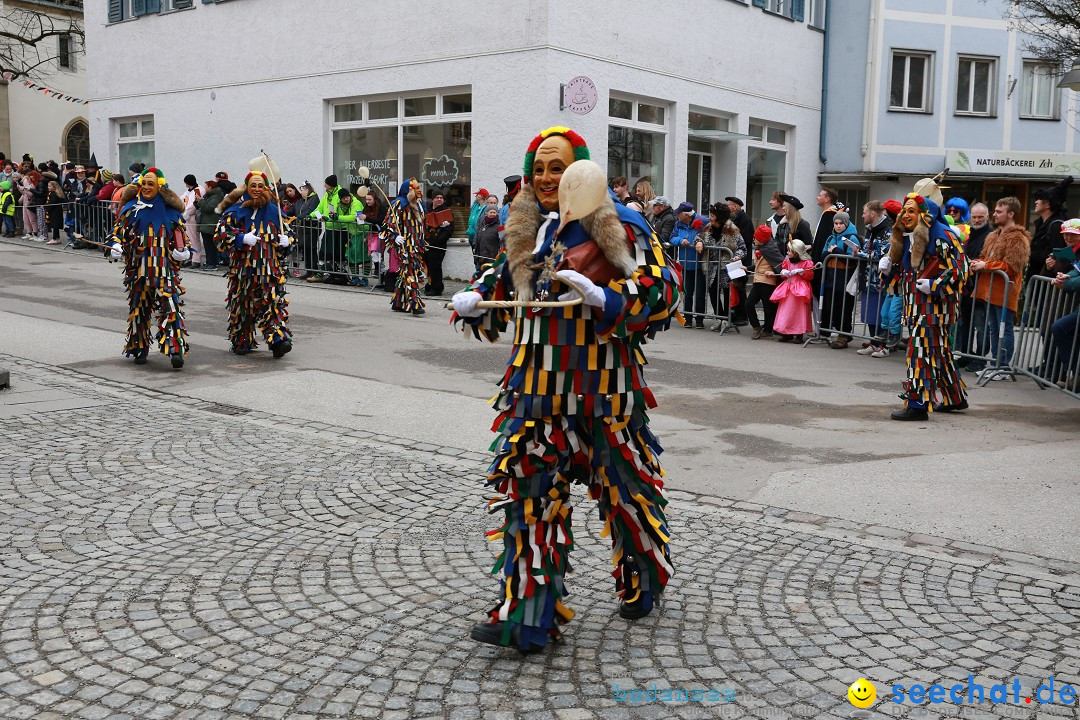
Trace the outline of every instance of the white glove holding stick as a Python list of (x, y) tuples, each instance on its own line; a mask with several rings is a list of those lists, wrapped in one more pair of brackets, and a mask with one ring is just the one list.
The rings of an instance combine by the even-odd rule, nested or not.
[[(580, 288), (584, 294), (584, 304), (600, 308), (604, 307), (606, 296), (602, 288), (593, 283), (589, 278), (573, 270), (561, 270), (556, 272), (556, 275), (567, 280)], [(568, 300), (575, 299), (579, 296), (575, 290), (560, 296), (559, 300)]]
[(469, 290), (456, 293), (452, 298), (452, 306), (454, 310), (459, 316), (466, 317), (478, 317), (484, 314), (485, 310), (476, 308), (477, 304), (482, 300), (482, 295), (477, 292)]
[(259, 239), (258, 235), (249, 232), (244, 235), (242, 239), (243, 244), (249, 246), (254, 246), (258, 243)]

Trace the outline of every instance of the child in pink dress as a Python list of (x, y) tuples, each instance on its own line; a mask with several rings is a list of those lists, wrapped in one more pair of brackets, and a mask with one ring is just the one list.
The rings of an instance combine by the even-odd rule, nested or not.
[(778, 334), (778, 342), (803, 342), (803, 334), (813, 331), (812, 323), (811, 306), (813, 293), (810, 282), (813, 277), (813, 264), (805, 245), (801, 240), (790, 240), (788, 247), (788, 256), (783, 260), (781, 273), (783, 280), (772, 293), (771, 300), (779, 305), (774, 323), (774, 332)]

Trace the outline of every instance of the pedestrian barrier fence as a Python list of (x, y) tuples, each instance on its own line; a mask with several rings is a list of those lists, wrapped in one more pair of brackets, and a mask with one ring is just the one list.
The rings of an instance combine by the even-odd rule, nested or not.
[(732, 321), (734, 307), (745, 305), (747, 274), (734, 280), (729, 279), (727, 266), (735, 260), (732, 251), (726, 247), (706, 247), (696, 269), (683, 268), (683, 314), (687, 324), (703, 325), (705, 321), (711, 321), (712, 329), (723, 334), (731, 330), (739, 331)]
[(1004, 270), (985, 270), (971, 271), (962, 293), (953, 333), (954, 337), (953, 346), (954, 354), (967, 369), (978, 374), (977, 385), (984, 385), (994, 378), (1008, 377), (1015, 380), (1015, 373), (1012, 368), (1015, 331), (1015, 313), (1008, 309), (1008, 300), (1013, 290), (1013, 283)]
[(1080, 294), (1066, 292), (1048, 277), (1034, 276), (1027, 282), (1012, 367), (1014, 371), (1032, 378), (1042, 387), (1055, 387), (1080, 400)]

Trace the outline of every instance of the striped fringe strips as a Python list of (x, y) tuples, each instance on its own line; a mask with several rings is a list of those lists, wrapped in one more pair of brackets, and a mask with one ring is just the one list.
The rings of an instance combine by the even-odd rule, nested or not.
[[(127, 336), (124, 353), (128, 357), (147, 354), (149, 349), (151, 316), (155, 310), (159, 313), (155, 338), (159, 351), (166, 356), (187, 354), (189, 347), (182, 308), (185, 291), (180, 282), (179, 264), (169, 257), (169, 235), (162, 227), (156, 231), (150, 230), (145, 239), (120, 230), (115, 236), (123, 238), (125, 261), (125, 283), (128, 292), (129, 310)], [(138, 254), (132, 251), (133, 246), (138, 248)]]
[(392, 235), (388, 247), (395, 247), (400, 259), (400, 265), (395, 290), (391, 299), (392, 308), (409, 312), (422, 309), (426, 306), (421, 297), (421, 288), (426, 282), (427, 270), (423, 257), (422, 239), (424, 235), (423, 219), (407, 209), (400, 211), (391, 207), (388, 217), (393, 233), (402, 235), (405, 243), (401, 246), (396, 245)]
[(488, 512), (505, 511), (505, 524), (487, 534), (490, 540), (503, 539), (504, 549), (491, 572), (503, 574), (503, 600), (489, 612), (493, 620), (505, 622), (503, 643), (509, 645), (512, 628), (518, 626), (521, 648), (544, 644), (549, 635), (556, 637), (574, 613), (561, 602), (568, 595), (563, 582), (572, 545), (570, 486), (572, 482), (588, 483), (590, 497), (597, 500), (605, 536), (612, 536), (615, 585), (620, 596), (632, 601), (640, 593), (659, 594), (674, 571), (668, 553), (669, 534), (664, 513), (662, 472), (656, 459), (661, 450), (642, 413), (610, 424), (602, 418), (563, 416), (538, 420), (516, 418), (507, 410), (496, 423), (500, 436), (492, 447), (499, 447), (487, 482), (498, 494), (489, 501)]
[(233, 348), (242, 352), (258, 348), (257, 336), (260, 332), (270, 348), (282, 341), (291, 338), (292, 333), (288, 326), (286, 279), (283, 262), (289, 251), (277, 245), (277, 226), (272, 223), (260, 223), (255, 231), (262, 240), (257, 245), (236, 247), (235, 237), (243, 228), (234, 223), (234, 216), (229, 216), (220, 224), (215, 241), (231, 259), (228, 280), (227, 310), (229, 314), (228, 335)]

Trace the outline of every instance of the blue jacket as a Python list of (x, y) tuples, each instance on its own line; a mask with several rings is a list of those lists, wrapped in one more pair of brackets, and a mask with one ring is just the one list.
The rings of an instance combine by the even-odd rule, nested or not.
[[(697, 237), (707, 224), (708, 220), (696, 212), (690, 226), (677, 219), (670, 237), (670, 244), (677, 249), (678, 260), (686, 270), (695, 270), (700, 267), (704, 267), (703, 256), (698, 253), (695, 246)], [(694, 229), (691, 225), (700, 220), (700, 228)]]

